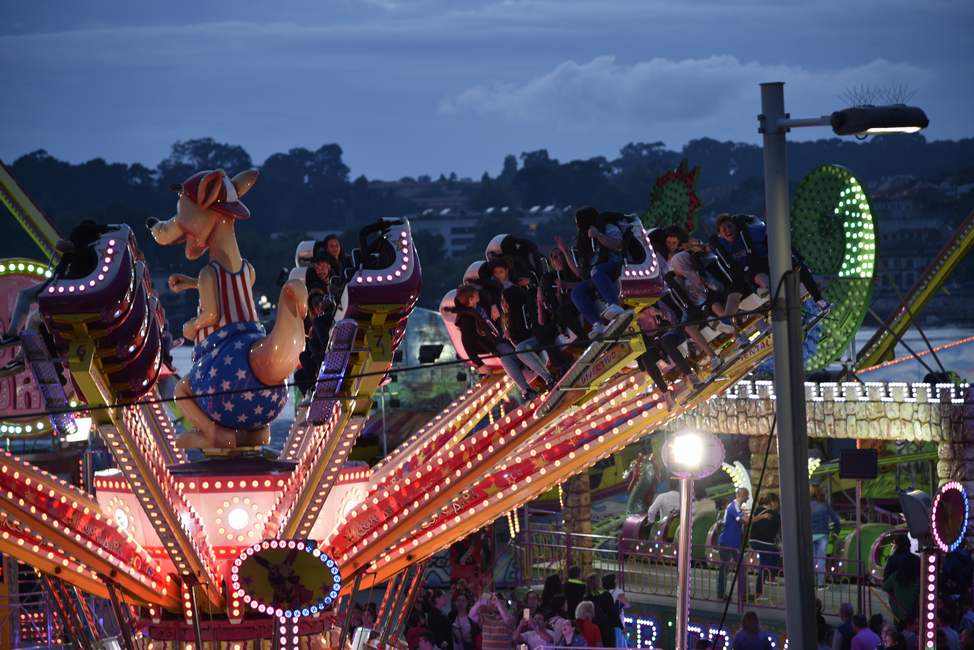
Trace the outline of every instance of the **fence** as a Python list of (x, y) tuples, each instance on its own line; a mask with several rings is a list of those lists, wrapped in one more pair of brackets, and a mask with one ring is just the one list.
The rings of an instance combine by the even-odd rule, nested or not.
[[(538, 584), (554, 572), (566, 577), (568, 565), (579, 565), (585, 575), (615, 573), (619, 584), (628, 594), (675, 598), (677, 586), (676, 545), (661, 541), (619, 539), (607, 536), (571, 534), (561, 530), (534, 528), (522, 532), (520, 541), (522, 578), (526, 583)], [(744, 554), (731, 606), (738, 614), (751, 607), (784, 609), (785, 599), (780, 553), (747, 549)], [(693, 601), (725, 602), (720, 590), (721, 581), (728, 590), (737, 564), (736, 550), (704, 545), (691, 545), (690, 593)], [(816, 569), (822, 583), (816, 595), (821, 600), (823, 615), (837, 615), (840, 603), (857, 603), (856, 563), (842, 558), (816, 558)], [(873, 598), (875, 590), (867, 585), (864, 589), (866, 610), (871, 612), (875, 603), (881, 610), (888, 610), (885, 597)]]

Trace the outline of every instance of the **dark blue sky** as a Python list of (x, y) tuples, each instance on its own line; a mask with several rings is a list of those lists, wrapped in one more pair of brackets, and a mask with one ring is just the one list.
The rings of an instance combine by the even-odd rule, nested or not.
[[(558, 159), (613, 154), (628, 141), (663, 141), (672, 148), (700, 136), (755, 142), (759, 81), (785, 80), (787, 105), (793, 116), (818, 115), (841, 107), (843, 92), (860, 84), (908, 86), (931, 119), (928, 138), (974, 137), (971, 114), (974, 94), (974, 2), (935, 0), (702, 0), (449, 0), (334, 0), (286, 2), (16, 2), (5, 0), (0, 28), (0, 158), (9, 161), (37, 147), (74, 162), (94, 157), (153, 165), (166, 156), (173, 140), (207, 136), (246, 147), (258, 164), (272, 152), (338, 141), (353, 172), (380, 178), (454, 171), (466, 176), (499, 171), (504, 154), (545, 147)], [(824, 137), (826, 131), (805, 131), (791, 137)]]

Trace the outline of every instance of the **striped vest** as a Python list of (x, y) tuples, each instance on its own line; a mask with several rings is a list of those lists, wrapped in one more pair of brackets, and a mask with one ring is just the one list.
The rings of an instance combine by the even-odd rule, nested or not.
[(252, 291), (252, 287), (254, 279), (249, 265), (246, 260), (242, 260), (241, 269), (235, 273), (231, 273), (226, 270), (217, 262), (213, 261), (210, 265), (216, 273), (220, 316), (217, 324), (197, 330), (196, 334), (195, 343), (199, 344), (212, 334), (225, 326), (238, 322), (258, 322), (258, 318)]

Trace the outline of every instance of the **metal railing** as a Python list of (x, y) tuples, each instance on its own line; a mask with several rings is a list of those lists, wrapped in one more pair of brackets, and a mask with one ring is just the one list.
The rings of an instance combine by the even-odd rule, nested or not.
[[(522, 532), (520, 541), (522, 578), (526, 584), (540, 584), (551, 574), (566, 575), (568, 565), (582, 566), (584, 573), (602, 575), (615, 572), (618, 584), (629, 594), (675, 598), (677, 583), (676, 544), (649, 540), (620, 540), (609, 536), (572, 534), (559, 530), (535, 528)], [(730, 606), (738, 613), (753, 607), (782, 609), (786, 606), (780, 553), (746, 549)], [(690, 585), (692, 602), (722, 602), (726, 599), (719, 591), (722, 573), (725, 591), (729, 589), (737, 562), (736, 549), (693, 544), (691, 554)], [(841, 603), (857, 603), (856, 563), (840, 557), (816, 558), (816, 572), (821, 575), (821, 585), (816, 594), (821, 601), (823, 615), (837, 615)], [(867, 611), (888, 611), (888, 600), (885, 593), (868, 584), (863, 585)], [(618, 545), (624, 549), (622, 555), (617, 549)]]

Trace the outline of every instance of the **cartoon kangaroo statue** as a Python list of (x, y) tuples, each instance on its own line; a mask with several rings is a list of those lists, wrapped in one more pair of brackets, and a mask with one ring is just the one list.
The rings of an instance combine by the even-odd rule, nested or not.
[(303, 321), (307, 311), (307, 289), (301, 280), (289, 280), (281, 289), (276, 321), (269, 335), (259, 323), (252, 292), (255, 275), (253, 267), (241, 256), (235, 235), (235, 221), (250, 218), (249, 210), (240, 200), (256, 182), (259, 173), (252, 168), (229, 179), (223, 170), (198, 172), (173, 189), (179, 193), (176, 215), (166, 221), (150, 220), (147, 224), (155, 241), (163, 246), (185, 242), (185, 257), (194, 261), (208, 251), (210, 260), (196, 279), (182, 274), (171, 275), (167, 283), (174, 292), (197, 289), (199, 296), (198, 315), (183, 325), (183, 337), (195, 343), (192, 370), (177, 385), (175, 392), (184, 415), (196, 427), (181, 434), (175, 443), (181, 448), (230, 449), (258, 446), (269, 442), (269, 423), (280, 413), (287, 400), (286, 378), (294, 371), (305, 344)]

